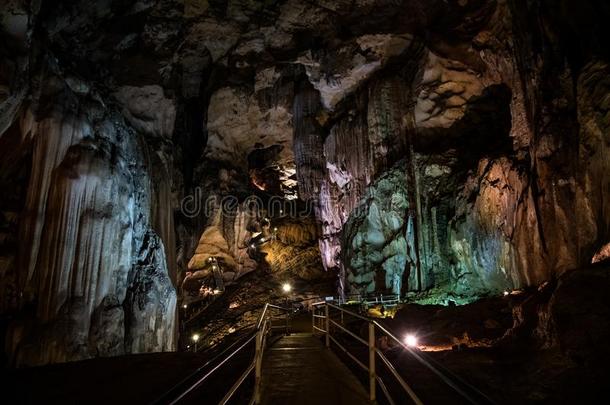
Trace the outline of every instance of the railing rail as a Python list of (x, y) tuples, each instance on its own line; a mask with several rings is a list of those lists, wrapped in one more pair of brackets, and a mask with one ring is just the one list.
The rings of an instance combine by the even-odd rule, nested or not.
[[(251, 374), (254, 372), (255, 376), (254, 392), (249, 404), (259, 404), (261, 399), (261, 380), (263, 353), (266, 345), (267, 334), (274, 329), (285, 328), (288, 333), (288, 321), (291, 311), (290, 309), (267, 303), (258, 319), (253, 332), (236, 348), (225, 355), (221, 361), (194, 382), (184, 389), (172, 400), (168, 402), (172, 405), (177, 404), (189, 394), (195, 390), (208, 378), (251, 343), (255, 341), (255, 352), (253, 360), (249, 363), (246, 369), (235, 382), (218, 404), (222, 405), (226, 404), (233, 396)], [(284, 315), (285, 325), (281, 326), (273, 325), (273, 321), (279, 318), (272, 315), (271, 310), (279, 310)], [(209, 362), (195, 372), (201, 372)], [(233, 348), (234, 344), (228, 348)]]
[[(408, 384), (404, 380), (384, 354), (376, 346), (376, 327), (385, 334), (397, 341), (401, 346), (406, 347), (405, 345), (386, 329), (382, 327), (379, 323), (359, 314), (328, 302), (317, 302), (312, 305), (312, 324), (314, 332), (318, 331), (324, 333), (326, 338), (326, 346), (329, 347), (331, 341), (355, 362), (360, 367), (369, 373), (369, 399), (376, 402), (377, 396), (376, 390), (377, 384), (390, 404), (395, 404), (384, 382), (377, 373), (376, 368), (376, 358), (379, 357), (402, 388), (416, 405), (421, 405), (422, 401)], [(365, 364), (353, 354), (333, 336), (332, 329), (335, 328), (350, 335), (355, 341), (368, 347), (368, 365)], [(348, 329), (344, 323), (344, 315), (348, 315), (355, 318), (362, 320), (368, 323), (368, 341)], [(330, 318), (330, 308), (339, 312), (342, 320), (338, 322)], [(326, 326), (324, 329), (318, 325), (323, 322)], [(319, 314), (323, 309), (324, 315)]]
[(369, 305), (379, 304), (387, 306), (395, 306), (401, 302), (401, 298), (400, 294), (348, 294), (348, 295), (337, 297), (329, 301), (340, 305), (352, 302), (356, 303), (360, 303), (364, 304)]
[(399, 294), (349, 294), (341, 296), (327, 296), (309, 297), (301, 301), (313, 301), (318, 300), (323, 303), (327, 302), (333, 304), (340, 305), (352, 303), (356, 304), (356, 303), (369, 305), (380, 304), (390, 306), (396, 305), (401, 302), (403, 302), (405, 297), (403, 297)]
[[(475, 398), (479, 398), (485, 403), (494, 403), (491, 399), (475, 387), (466, 382), (434, 360), (427, 357), (424, 353), (409, 347), (378, 321), (349, 310), (327, 301), (312, 303), (312, 324), (314, 333), (319, 332), (325, 334), (326, 347), (330, 347), (330, 341), (353, 360), (357, 365), (369, 373), (369, 397), (371, 401), (376, 401), (376, 387), (379, 387), (391, 405), (395, 403), (382, 379), (376, 372), (376, 358), (380, 359), (382, 363), (415, 404), (422, 404), (421, 400), (381, 350), (376, 347), (376, 330), (385, 335), (407, 351), (420, 363), (429, 369), (444, 383), (464, 399), (473, 404), (480, 403)], [(368, 366), (351, 353), (347, 349), (333, 334), (333, 329), (346, 333), (359, 343), (369, 347)], [(345, 314), (368, 323), (368, 341), (347, 328), (344, 321)], [(340, 321), (331, 319), (330, 310), (339, 311)]]
[(436, 375), (440, 379), (465, 399), (471, 403), (477, 403), (477, 401), (469, 394), (462, 389), (455, 381), (459, 381), (463, 385), (468, 386), (469, 389), (477, 393), (478, 395), (491, 403), (493, 401), (480, 391), (471, 385), (467, 383), (454, 374), (452, 374), (452, 379), (445, 375), (450, 373), (450, 371), (446, 369), (442, 372), (438, 366), (436, 367), (432, 364), (432, 359), (424, 359), (422, 352), (414, 350), (410, 347), (408, 347), (377, 321), (373, 321), (374, 324), (389, 337), (411, 353), (417, 361), (424, 365)]

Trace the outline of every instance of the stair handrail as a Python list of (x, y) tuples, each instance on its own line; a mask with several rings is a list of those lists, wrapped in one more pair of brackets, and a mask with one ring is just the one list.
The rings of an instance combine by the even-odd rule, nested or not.
[[(197, 388), (209, 377), (224, 365), (229, 360), (242, 350), (253, 341), (255, 342), (255, 354), (252, 361), (221, 400), (218, 405), (225, 405), (254, 370), (255, 374), (255, 381), (254, 392), (250, 404), (259, 404), (261, 396), (261, 382), (263, 353), (265, 348), (267, 335), (272, 329), (286, 329), (286, 334), (288, 331), (288, 318), (291, 312), (290, 309), (268, 303), (266, 303), (260, 315), (250, 336), (238, 347), (225, 356), (220, 362), (195, 382), (182, 391), (176, 398), (169, 403), (173, 405), (177, 404), (191, 392)], [(276, 327), (272, 325), (271, 309), (277, 309), (285, 312), (286, 321), (285, 326)], [(204, 366), (199, 368), (198, 371), (202, 369), (211, 362), (207, 362)]]
[[(251, 332), (232, 343), (206, 362), (177, 383), (160, 397), (151, 403), (151, 405), (160, 405), (173, 402), (168, 400), (175, 397), (174, 392), (181, 392), (180, 388), (197, 375), (203, 372), (207, 367), (215, 362), (226, 354), (234, 347), (240, 344), (253, 335), (254, 331), (249, 331)], [(220, 344), (209, 347), (212, 349)]]

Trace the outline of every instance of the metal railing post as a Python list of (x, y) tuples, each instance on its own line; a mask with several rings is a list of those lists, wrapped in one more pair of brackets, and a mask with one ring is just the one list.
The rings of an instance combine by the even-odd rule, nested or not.
[(316, 313), (316, 309), (315, 306), (312, 305), (311, 307), (312, 311), (312, 334), (315, 335), (316, 333), (316, 328), (315, 330), (316, 325), (315, 321), (316, 317), (315, 318)]
[(262, 356), (264, 327), (257, 332), (255, 343), (255, 371), (254, 404), (260, 404), (261, 400), (261, 394), (262, 372)]
[(369, 339), (368, 343), (369, 349), (369, 385), (370, 401), (376, 401), (376, 381), (375, 358), (375, 326), (373, 322), (369, 322)]
[(326, 334), (325, 343), (327, 348), (331, 347), (330, 346), (330, 327), (329, 312), (329, 308), (328, 304), (325, 304), (325, 324)]

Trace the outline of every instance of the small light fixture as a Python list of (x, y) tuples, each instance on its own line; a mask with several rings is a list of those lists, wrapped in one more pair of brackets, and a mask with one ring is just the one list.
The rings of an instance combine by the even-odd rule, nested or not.
[(404, 342), (407, 346), (412, 347), (416, 347), (418, 343), (418, 340), (416, 336), (412, 334), (407, 334), (404, 338)]
[(283, 214), (283, 210), (281, 210), (279, 211), (280, 215)]
[(188, 308), (188, 305), (187, 304), (183, 304), (183, 308), (186, 309)]
[(510, 294), (509, 291), (504, 291), (503, 294), (504, 296), (508, 296)]
[(282, 285), (282, 289), (284, 293), (289, 293), (292, 289), (292, 287), (290, 283), (285, 283)]
[(253, 244), (251, 244), (250, 247), (251, 249), (255, 249), (256, 246)]
[(195, 343), (198, 342), (199, 338), (200, 338), (199, 334), (193, 334), (192, 337), (192, 339)]
[(218, 289), (214, 289), (213, 292), (214, 295), (217, 295), (221, 293), (222, 292)]
[(277, 226), (276, 228), (275, 226), (273, 229), (274, 232), (277, 232), (278, 230)]

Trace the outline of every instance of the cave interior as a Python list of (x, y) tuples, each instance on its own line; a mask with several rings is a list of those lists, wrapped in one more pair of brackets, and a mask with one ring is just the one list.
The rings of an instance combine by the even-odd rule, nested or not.
[[(408, 343), (478, 389), (490, 403), (602, 403), (610, 398), (604, 387), (610, 377), (610, 65), (610, 2), (591, 0), (0, 0), (0, 306), (1, 378), (13, 403), (151, 403), (211, 358), (215, 350), (250, 333), (266, 303), (291, 307), (297, 315), (311, 317), (312, 302), (334, 300), (381, 322), (399, 335), (409, 332)], [(416, 374), (413, 378), (426, 403), (454, 403), (455, 397), (435, 395), (430, 381)], [(198, 403), (218, 403), (213, 387), (203, 389)], [(381, 350), (390, 354), (398, 348), (380, 340)]]

